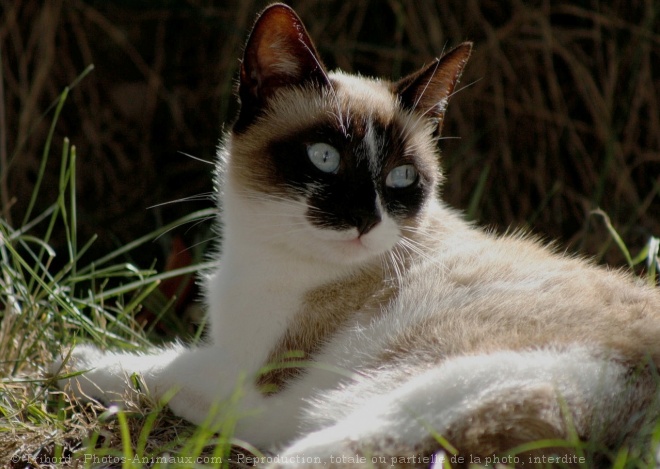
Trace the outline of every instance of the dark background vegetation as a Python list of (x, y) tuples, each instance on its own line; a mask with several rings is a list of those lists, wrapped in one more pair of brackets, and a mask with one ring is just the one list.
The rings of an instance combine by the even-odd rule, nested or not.
[[(447, 177), (443, 198), (482, 223), (503, 231), (511, 227), (526, 227), (569, 248), (619, 264), (623, 259), (611, 245), (602, 221), (589, 215), (596, 206), (606, 211), (635, 254), (651, 235), (660, 235), (660, 4), (654, 0), (577, 1), (461, 0), (291, 0), (291, 4), (301, 16), (329, 67), (394, 79), (413, 71), (463, 40), (475, 41), (475, 52), (461, 83), (467, 87), (453, 98), (444, 129), (441, 145)], [(0, 0), (0, 46), (3, 88), (0, 105), (0, 189), (3, 202), (1, 215), (17, 225), (23, 218), (37, 174), (52, 113), (43, 115), (62, 90), (91, 63), (96, 69), (72, 90), (59, 121), (37, 213), (55, 200), (62, 140), (67, 135), (78, 150), (79, 239), (85, 241), (94, 233), (100, 235), (91, 255), (100, 255), (185, 214), (212, 205), (210, 200), (147, 207), (212, 191), (211, 166), (182, 155), (181, 151), (211, 162), (224, 125), (230, 124), (236, 111), (233, 88), (244, 41), (256, 15), (268, 2), (240, 0), (109, 1), (105, 0)], [(164, 258), (170, 249), (168, 236), (140, 252), (137, 260), (143, 264)], [(189, 246), (211, 235), (203, 226), (181, 231)]]

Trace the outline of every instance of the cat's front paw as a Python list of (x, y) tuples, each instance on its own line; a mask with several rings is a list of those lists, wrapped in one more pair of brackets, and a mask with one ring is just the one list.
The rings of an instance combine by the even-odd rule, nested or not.
[(57, 383), (58, 387), (78, 399), (86, 401), (93, 400), (98, 400), (108, 405), (121, 403), (135, 396), (136, 392), (131, 383), (131, 377), (125, 372), (117, 355), (103, 351), (94, 346), (88, 345), (78, 345), (70, 353), (64, 352), (54, 360), (49, 369), (51, 375), (58, 378)]

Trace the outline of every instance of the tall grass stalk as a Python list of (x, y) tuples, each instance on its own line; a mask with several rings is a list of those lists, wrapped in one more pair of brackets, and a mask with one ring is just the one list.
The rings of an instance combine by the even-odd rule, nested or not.
[[(221, 433), (221, 440), (214, 434), (195, 432), (190, 426), (162, 410), (165, 404), (146, 406), (146, 410), (119, 410), (107, 413), (97, 402), (84, 405), (55, 390), (54, 383), (47, 370), (55, 355), (67, 352), (77, 341), (88, 340), (108, 346), (132, 349), (149, 343), (143, 327), (134, 320), (144, 301), (152, 295), (162, 280), (178, 276), (193, 275), (201, 268), (208, 268), (210, 264), (198, 264), (162, 273), (138, 267), (123, 260), (131, 251), (151, 242), (176, 226), (214, 217), (214, 212), (210, 210), (193, 213), (91, 262), (83, 261), (96, 236), (80, 244), (77, 231), (76, 174), (77, 153), (75, 145), (63, 139), (57, 199), (41, 213), (34, 213), (53, 142), (56, 122), (67, 100), (68, 87), (57, 100), (34, 191), (20, 227), (14, 228), (5, 218), (0, 221), (0, 464), (11, 463), (18, 467), (56, 461), (58, 467), (93, 467), (94, 456), (113, 455), (123, 457), (123, 467), (143, 467), (132, 463), (129, 455), (153, 460), (164, 452), (176, 452), (192, 438), (195, 443), (186, 455), (195, 458), (204, 452), (215, 451), (227, 456), (233, 423)], [(55, 230), (64, 231), (66, 240), (63, 253), (57, 253), (50, 243)], [(53, 261), (59, 255), (67, 256), (63, 266), (54, 270)], [(43, 235), (33, 235), (38, 228)], [(1, 207), (9, 206), (4, 198)], [(160, 310), (159, 316), (170, 314)]]

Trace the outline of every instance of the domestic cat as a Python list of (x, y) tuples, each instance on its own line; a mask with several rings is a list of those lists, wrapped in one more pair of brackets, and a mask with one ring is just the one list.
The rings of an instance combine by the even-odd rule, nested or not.
[[(58, 383), (72, 393), (117, 403), (136, 396), (134, 373), (155, 398), (177, 390), (169, 405), (176, 414), (198, 425), (210, 418), (238, 417), (236, 436), (264, 450), (276, 451), (281, 465), (353, 465), (356, 454), (376, 466), (422, 460), (445, 450), (459, 466), (508, 452), (524, 443), (568, 439), (595, 440), (604, 448), (620, 444), (635, 431), (642, 417), (653, 417), (658, 399), (655, 369), (660, 362), (660, 293), (629, 275), (597, 267), (585, 261), (555, 252), (522, 234), (499, 236), (470, 225), (438, 198), (442, 177), (437, 146), (445, 111), (473, 47), (465, 42), (415, 73), (395, 83), (326, 70), (302, 22), (288, 6), (276, 3), (260, 14), (247, 41), (239, 77), (240, 114), (219, 148), (217, 179), (219, 213), (217, 266), (202, 277), (210, 331), (204, 345), (188, 347), (178, 344), (137, 354), (102, 351), (92, 345), (76, 346), (67, 364), (58, 359), (51, 369), (89, 370)], [(537, 449), (535, 455), (575, 456), (556, 441), (552, 447)], [(222, 406), (237, 388), (243, 396), (235, 407)]]

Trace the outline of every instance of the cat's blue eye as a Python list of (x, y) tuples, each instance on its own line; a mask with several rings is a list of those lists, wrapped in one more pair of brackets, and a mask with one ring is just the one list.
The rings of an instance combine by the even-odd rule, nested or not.
[(387, 176), (385, 182), (388, 187), (393, 188), (404, 188), (413, 184), (417, 181), (418, 173), (413, 165), (404, 165), (393, 168)]
[(340, 163), (340, 156), (338, 151), (330, 145), (325, 143), (315, 143), (307, 147), (308, 156), (311, 162), (320, 170), (326, 173), (335, 173), (338, 171)]

